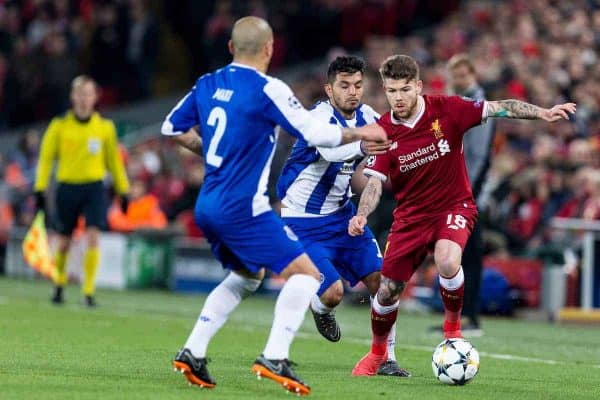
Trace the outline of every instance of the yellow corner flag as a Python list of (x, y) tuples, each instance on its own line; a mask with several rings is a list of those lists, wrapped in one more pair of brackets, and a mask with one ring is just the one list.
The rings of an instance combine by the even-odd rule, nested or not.
[(55, 269), (55, 265), (50, 253), (45, 224), (43, 211), (39, 211), (36, 215), (31, 226), (26, 235), (23, 241), (22, 246), (23, 255), (26, 262), (37, 271), (44, 276), (51, 279)]

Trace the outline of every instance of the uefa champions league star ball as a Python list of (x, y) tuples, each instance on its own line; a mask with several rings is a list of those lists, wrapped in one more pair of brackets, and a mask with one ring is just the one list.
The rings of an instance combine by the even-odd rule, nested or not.
[(466, 340), (458, 338), (454, 339), (447, 339), (442, 342), (436, 347), (432, 357), (432, 369), (435, 377), (440, 381), (446, 384), (453, 385), (463, 385), (471, 381), (478, 373), (480, 364), (478, 351)]

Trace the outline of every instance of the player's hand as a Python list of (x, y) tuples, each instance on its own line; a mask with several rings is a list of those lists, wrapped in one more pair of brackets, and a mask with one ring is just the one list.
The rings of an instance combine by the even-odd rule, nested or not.
[(576, 110), (576, 103), (565, 103), (563, 104), (556, 105), (549, 109), (545, 109), (542, 114), (541, 118), (549, 122), (553, 122), (558, 121), (562, 119), (569, 120), (569, 114), (575, 114)]
[(391, 140), (387, 140), (378, 142), (374, 141), (362, 140), (360, 144), (360, 148), (364, 155), (368, 156), (375, 155), (379, 155), (385, 153), (389, 148), (391, 144)]
[(35, 206), (36, 212), (40, 211), (44, 211), (45, 212), (46, 205), (46, 201), (44, 192), (40, 191), (38, 191), (34, 193), (35, 199)]
[(120, 204), (121, 210), (125, 215), (127, 212), (127, 211), (129, 204), (129, 199), (128, 195), (124, 194), (122, 195), (120, 195)]
[(367, 125), (354, 129), (362, 140), (377, 142), (383, 142), (387, 140), (387, 135), (385, 131), (381, 126), (376, 123), (371, 124)]
[(361, 215), (357, 215), (352, 218), (349, 222), (348, 230), (348, 234), (351, 236), (358, 236), (364, 234), (364, 227), (366, 226), (367, 222), (367, 218)]

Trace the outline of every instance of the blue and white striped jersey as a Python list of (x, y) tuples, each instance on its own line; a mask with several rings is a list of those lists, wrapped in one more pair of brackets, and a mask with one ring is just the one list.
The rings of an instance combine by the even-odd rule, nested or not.
[[(306, 140), (299, 138), (295, 144), (289, 157), (283, 169), (277, 185), (278, 195), (286, 208), (282, 209), (282, 216), (297, 217), (317, 217), (321, 215), (327, 215), (337, 211), (344, 206), (352, 195), (350, 184), (352, 174), (364, 156), (360, 148), (360, 141), (355, 142), (330, 149), (318, 147), (309, 144)], [(378, 119), (379, 115), (370, 106), (363, 104), (357, 109), (353, 120), (345, 120), (341, 114), (327, 101), (317, 103), (310, 113), (317, 118), (332, 125), (344, 127), (358, 127), (373, 123)]]
[(279, 80), (264, 74), (246, 65), (232, 63), (214, 72), (201, 76), (191, 90), (168, 115), (162, 125), (161, 132), (165, 135), (180, 135), (198, 124), (203, 143), (203, 156), (206, 162), (205, 178), (195, 210), (202, 208), (204, 214), (231, 220), (249, 218), (271, 210), (266, 192), (270, 167), (280, 126), (300, 140), (320, 146), (338, 146), (341, 141), (341, 129), (314, 118), (300, 103), (286, 84)]

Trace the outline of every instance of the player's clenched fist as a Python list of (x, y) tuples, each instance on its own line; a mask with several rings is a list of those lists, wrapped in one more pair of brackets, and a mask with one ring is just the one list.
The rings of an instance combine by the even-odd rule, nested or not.
[(366, 217), (360, 215), (356, 215), (358, 216), (355, 216), (349, 221), (348, 232), (350, 236), (356, 236), (364, 234), (364, 227), (366, 226), (367, 222), (367, 221)]

